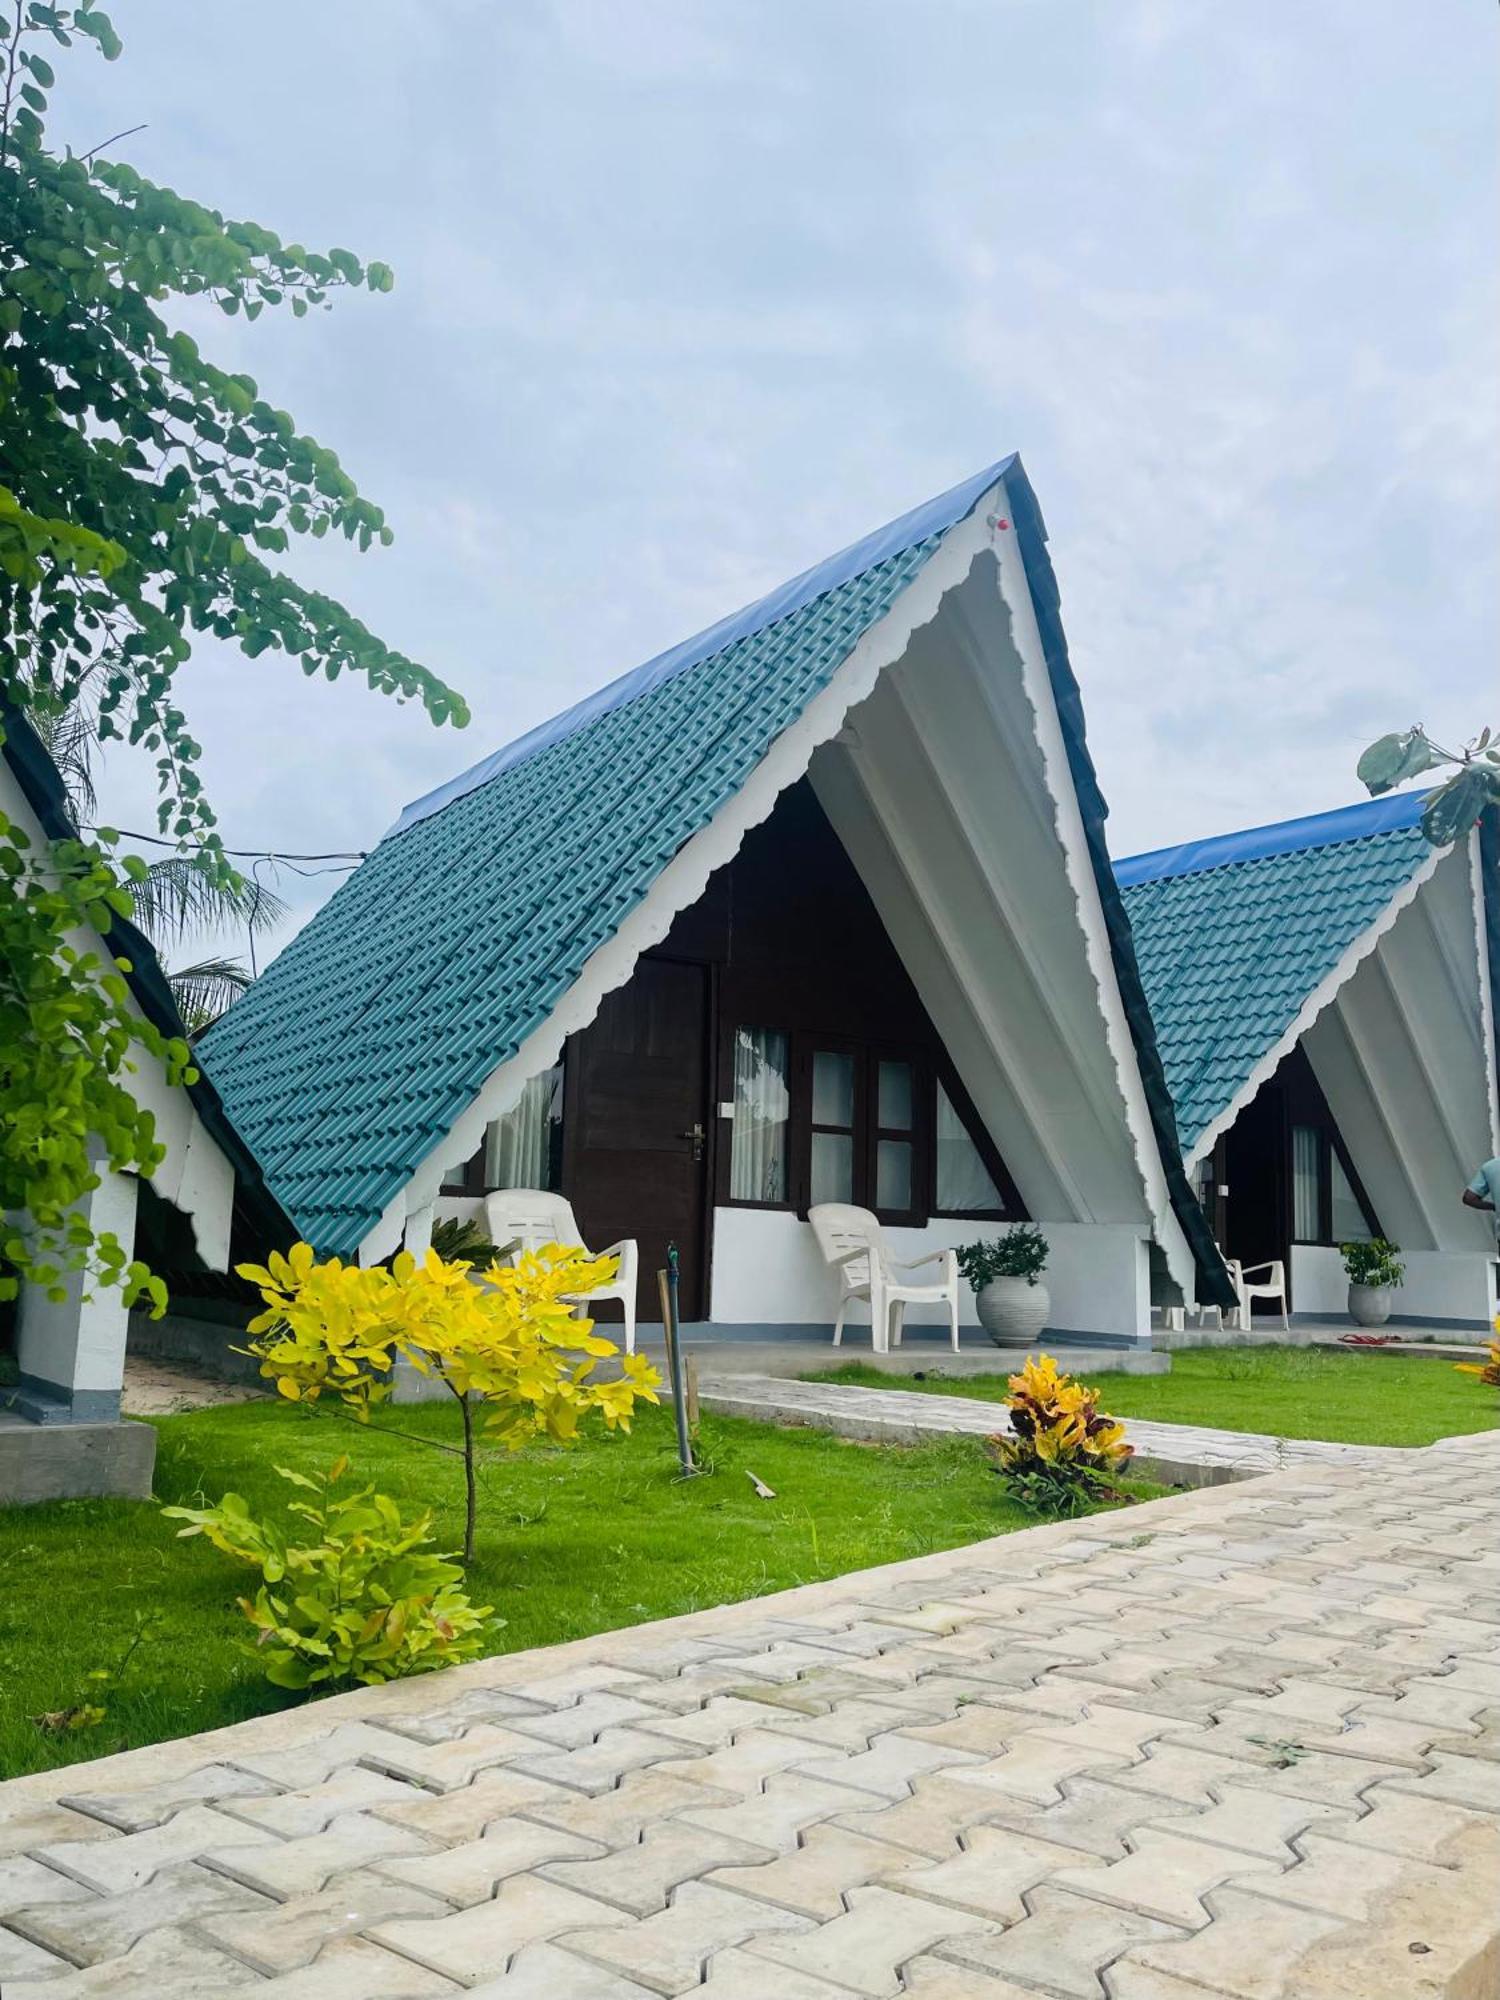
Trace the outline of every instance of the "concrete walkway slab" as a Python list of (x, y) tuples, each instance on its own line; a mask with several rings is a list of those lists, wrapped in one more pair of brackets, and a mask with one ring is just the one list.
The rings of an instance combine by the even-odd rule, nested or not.
[[(839, 1383), (794, 1381), (772, 1375), (704, 1373), (699, 1376), (700, 1406), (723, 1415), (812, 1427), (863, 1440), (912, 1443), (950, 1437), (1007, 1434), (1010, 1427), (1005, 1405), (993, 1401), (917, 1391)], [(1136, 1450), (1135, 1468), (1166, 1483), (1196, 1486), (1302, 1466), (1397, 1463), (1414, 1455), (1406, 1448), (1358, 1446), (1129, 1419), (1128, 1436)]]
[(1416, 1451), (1341, 1454), (1074, 1523), (1058, 1524), (708, 1612), (326, 1700), (203, 1736), (0, 1785), (0, 1987), (6, 2000), (405, 2000), (463, 1992), (493, 2000), (636, 2000), (704, 1991), (727, 2000), (893, 2000), (1483, 2000), (1500, 1989), (1500, 1508), (1500, 1437), (1480, 1435)]

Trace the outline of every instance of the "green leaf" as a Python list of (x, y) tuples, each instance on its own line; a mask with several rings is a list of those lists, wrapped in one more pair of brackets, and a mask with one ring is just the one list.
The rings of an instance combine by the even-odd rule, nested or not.
[(1423, 812), (1422, 825), (1424, 835), (1434, 846), (1445, 846), (1464, 837), (1477, 823), (1486, 806), (1500, 803), (1500, 770), (1478, 764), (1467, 766), (1432, 794)]
[(1391, 790), (1415, 776), (1438, 765), (1440, 760), (1434, 753), (1423, 731), (1419, 727), (1405, 732), (1383, 736), (1365, 750), (1357, 765), (1357, 775), (1372, 795), (1378, 796)]

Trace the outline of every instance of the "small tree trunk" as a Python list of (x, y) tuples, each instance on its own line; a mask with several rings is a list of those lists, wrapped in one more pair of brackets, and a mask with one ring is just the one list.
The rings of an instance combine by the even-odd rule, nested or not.
[(460, 1405), (463, 1423), (466, 1510), (462, 1561), (466, 1567), (472, 1566), (475, 1556), (476, 1504), (476, 1478), (472, 1405), (468, 1397), (454, 1390)]

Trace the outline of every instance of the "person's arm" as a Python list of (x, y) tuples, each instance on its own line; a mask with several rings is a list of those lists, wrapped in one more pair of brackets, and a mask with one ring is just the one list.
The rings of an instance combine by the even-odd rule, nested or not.
[(1462, 1199), (1464, 1205), (1475, 1209), (1493, 1212), (1495, 1206), (1493, 1202), (1478, 1193), (1471, 1187), (1466, 1187), (1463, 1192)]
[(1462, 1200), (1464, 1205), (1475, 1209), (1494, 1212), (1496, 1203), (1490, 1198), (1488, 1176), (1482, 1167), (1463, 1191)]

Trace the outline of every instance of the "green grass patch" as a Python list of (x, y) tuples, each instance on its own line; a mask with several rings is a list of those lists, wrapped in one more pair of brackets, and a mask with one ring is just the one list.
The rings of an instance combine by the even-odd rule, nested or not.
[[(1373, 1445), (1425, 1446), (1441, 1438), (1500, 1427), (1500, 1395), (1436, 1358), (1341, 1352), (1324, 1348), (1278, 1347), (1178, 1349), (1172, 1353), (1170, 1372), (1161, 1376), (1090, 1370), (1087, 1379), (1102, 1389), (1101, 1406), (1114, 1415), (1284, 1437)], [(1002, 1402), (1008, 1393), (1005, 1375), (913, 1379), (854, 1363), (803, 1378), (885, 1388), (896, 1387)], [(1066, 1348), (1055, 1357), (1066, 1368)]]
[[(593, 1433), (576, 1447), (485, 1453), (473, 1598), (505, 1619), (494, 1652), (545, 1645), (774, 1591), (1035, 1525), (1012, 1503), (973, 1439), (912, 1448), (854, 1444), (823, 1434), (705, 1416), (700, 1448), (712, 1476), (680, 1482), (669, 1413), (643, 1411), (630, 1437)], [(257, 1580), (252, 1571), (197, 1540), (182, 1543), (151, 1503), (79, 1501), (0, 1511), (0, 1776), (59, 1765), (234, 1722), (296, 1701), (266, 1684), (237, 1645), (248, 1631), (233, 1602)], [(393, 1434), (397, 1429), (450, 1445), (458, 1439), (458, 1412), (449, 1404), (381, 1411), (367, 1429), (328, 1411), (258, 1401), (158, 1420), (157, 1496), (168, 1503), (202, 1504), (235, 1489), (256, 1508), (279, 1507), (289, 1490), (272, 1468), (323, 1469), (347, 1449), (361, 1481), (374, 1481), (410, 1512), (433, 1508), (442, 1548), (458, 1547), (462, 1525), (461, 1459)], [(103, 1723), (69, 1735), (46, 1735), (30, 1718), (102, 1699), (109, 1707)], [(120, 1660), (139, 1614), (159, 1614), (116, 1693), (87, 1678)], [(757, 1498), (748, 1470), (775, 1489), (774, 1501)]]

